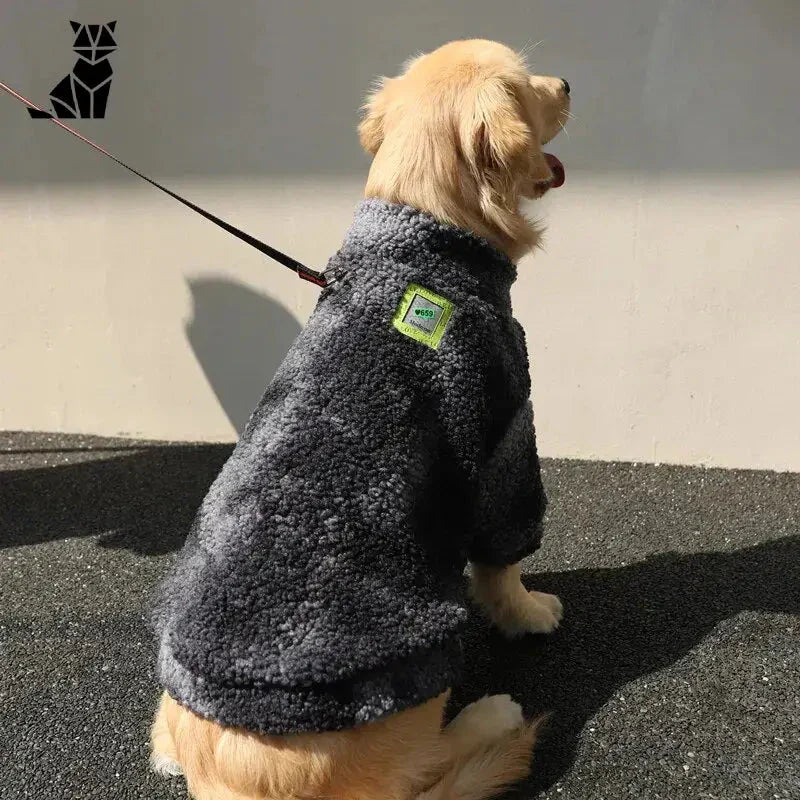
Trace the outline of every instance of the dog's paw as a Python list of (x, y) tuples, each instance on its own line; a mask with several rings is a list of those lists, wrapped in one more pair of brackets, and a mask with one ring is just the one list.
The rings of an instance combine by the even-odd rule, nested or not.
[(529, 633), (544, 634), (550, 633), (557, 628), (563, 616), (563, 607), (557, 596), (534, 591), (520, 593), (512, 602), (505, 605), (499, 612), (491, 615), (492, 622), (505, 635), (511, 638), (522, 636)]
[(164, 777), (171, 777), (183, 775), (183, 770), (179, 763), (173, 759), (161, 753), (152, 753), (150, 757), (150, 766), (153, 772)]
[(535, 591), (528, 592), (534, 599), (548, 608), (552, 613), (556, 620), (556, 624), (560, 623), (563, 617), (563, 606), (558, 596), (551, 594)]
[(502, 738), (506, 734), (522, 726), (524, 722), (521, 705), (514, 702), (508, 694), (486, 696), (465, 707), (449, 724), (446, 728), (448, 734), (456, 737), (464, 743), (474, 744), (492, 741)]

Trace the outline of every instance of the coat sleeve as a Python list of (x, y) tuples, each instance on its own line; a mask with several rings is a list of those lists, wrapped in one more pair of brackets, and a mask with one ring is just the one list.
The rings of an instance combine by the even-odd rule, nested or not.
[(479, 472), (477, 498), (474, 513), (474, 534), (468, 556), (471, 561), (492, 566), (507, 566), (534, 552), (540, 545), (542, 533), (542, 521), (546, 507), (546, 498), (541, 478), (531, 403), (528, 398), (514, 413)]

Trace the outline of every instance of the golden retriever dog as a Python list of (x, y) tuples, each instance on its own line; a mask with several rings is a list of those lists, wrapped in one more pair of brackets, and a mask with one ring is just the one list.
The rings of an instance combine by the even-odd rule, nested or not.
[[(367, 101), (359, 128), (360, 143), (373, 158), (364, 195), (424, 210), (439, 221), (465, 229), (485, 238), (515, 262), (536, 245), (540, 232), (519, 207), (524, 199), (535, 199), (564, 180), (562, 163), (541, 148), (562, 129), (568, 115), (570, 86), (560, 78), (531, 75), (520, 55), (502, 44), (484, 40), (454, 41), (408, 62), (399, 77), (384, 80)], [(164, 692), (152, 729), (152, 765), (159, 772), (184, 775), (194, 800), (481, 800), (528, 776), (538, 722), (524, 721), (520, 707), (508, 695), (486, 697), (466, 707), (445, 727), (442, 720), (449, 691), (417, 706), (346, 731), (270, 736), (222, 726), (185, 708)], [(551, 632), (561, 620), (562, 608), (557, 597), (524, 589), (518, 565), (502, 568), (472, 565), (471, 576), (472, 597), (495, 625), (508, 636)]]

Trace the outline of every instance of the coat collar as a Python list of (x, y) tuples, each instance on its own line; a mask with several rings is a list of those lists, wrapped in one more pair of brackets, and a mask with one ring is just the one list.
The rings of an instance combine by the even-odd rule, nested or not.
[(391, 266), (413, 265), (417, 273), (435, 282), (438, 276), (450, 278), (455, 271), (462, 273), (465, 282), (476, 294), (507, 295), (517, 276), (517, 268), (511, 259), (485, 239), (465, 230), (439, 222), (429, 214), (406, 205), (391, 203), (370, 197), (360, 203), (340, 249), (329, 263), (329, 267), (348, 273), (364, 270), (374, 271), (376, 264)]

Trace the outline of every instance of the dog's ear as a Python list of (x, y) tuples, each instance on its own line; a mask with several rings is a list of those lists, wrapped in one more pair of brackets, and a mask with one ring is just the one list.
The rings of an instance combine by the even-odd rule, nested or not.
[(358, 128), (359, 139), (362, 146), (369, 154), (375, 155), (384, 139), (384, 124), (388, 103), (387, 90), (392, 79), (382, 77), (377, 80), (375, 88), (371, 91), (362, 107), (363, 116)]
[[(530, 175), (531, 162), (537, 148), (532, 131), (524, 116), (517, 88), (513, 82), (500, 76), (485, 79), (477, 86), (459, 111), (458, 125), (461, 150), (467, 166), (479, 188), (481, 206), (488, 216), (494, 217), (493, 210), (510, 202), (516, 181)], [(551, 177), (549, 170), (542, 180)], [(541, 158), (541, 163), (547, 168), (546, 162)]]
[(108, 23), (107, 24), (108, 29), (112, 32), (114, 32), (116, 25), (116, 20)]
[(74, 33), (77, 33), (81, 27), (81, 23), (76, 22), (74, 21), (70, 21), (70, 24)]

